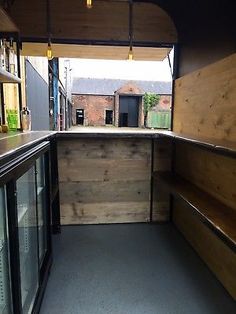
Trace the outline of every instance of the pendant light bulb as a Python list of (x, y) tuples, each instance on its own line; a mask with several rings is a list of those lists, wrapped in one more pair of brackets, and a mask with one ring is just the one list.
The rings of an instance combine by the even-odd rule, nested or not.
[(86, 4), (88, 9), (91, 9), (92, 7), (92, 0), (86, 0)]
[(130, 47), (128, 55), (128, 60), (131, 61), (134, 59), (133, 56), (133, 51), (132, 47)]
[(47, 55), (48, 60), (52, 60), (53, 59), (52, 52), (51, 42), (48, 42), (47, 51), (46, 55)]

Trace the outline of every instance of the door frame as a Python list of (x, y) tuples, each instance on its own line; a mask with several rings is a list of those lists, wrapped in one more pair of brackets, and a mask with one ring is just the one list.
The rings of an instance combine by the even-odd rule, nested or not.
[[(75, 115), (76, 125), (84, 125), (85, 115), (85, 109), (81, 108), (77, 108), (74, 110), (76, 110), (75, 114), (76, 113)], [(83, 112), (83, 124), (79, 124), (78, 121), (77, 116), (77, 112), (80, 110), (84, 111)]]
[(134, 97), (138, 98), (138, 128), (143, 127), (144, 125), (143, 105), (143, 98), (144, 94), (134, 94), (120, 93), (122, 94), (117, 94), (118, 99), (118, 103), (115, 106), (115, 113), (116, 111), (115, 120), (115, 125), (118, 126), (119, 126), (119, 122), (120, 104), (120, 98), (123, 97)]

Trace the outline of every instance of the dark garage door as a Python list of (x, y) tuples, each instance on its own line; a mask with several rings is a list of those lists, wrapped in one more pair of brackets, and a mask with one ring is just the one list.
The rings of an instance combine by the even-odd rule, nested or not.
[(139, 103), (139, 97), (133, 96), (120, 96), (119, 113), (119, 126), (122, 127), (138, 127), (138, 123)]

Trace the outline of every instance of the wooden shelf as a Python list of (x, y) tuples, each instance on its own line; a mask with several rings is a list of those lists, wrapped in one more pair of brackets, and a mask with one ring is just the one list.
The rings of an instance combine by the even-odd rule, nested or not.
[(170, 131), (160, 131), (158, 132), (159, 136), (164, 136), (172, 138), (175, 140), (186, 142), (196, 145), (204, 147), (214, 151), (214, 150), (219, 152), (223, 154), (235, 156), (236, 158), (236, 143), (225, 140), (219, 140), (208, 138), (198, 137), (194, 137), (190, 135), (177, 133)]
[(159, 181), (167, 187), (170, 191), (170, 193), (175, 195), (181, 198), (191, 206), (200, 216), (203, 221), (232, 248), (235, 250), (236, 248), (236, 211), (229, 207), (225, 205), (210, 195), (200, 189), (194, 185), (190, 182), (184, 179), (177, 175), (174, 175), (169, 172), (154, 172), (153, 175), (154, 178)]
[(15, 76), (12, 74), (3, 69), (0, 68), (0, 83), (21, 83), (21, 79), (16, 76)]
[(0, 5), (0, 32), (19, 32), (19, 30), (16, 25), (13, 21), (8, 15), (2, 7)]

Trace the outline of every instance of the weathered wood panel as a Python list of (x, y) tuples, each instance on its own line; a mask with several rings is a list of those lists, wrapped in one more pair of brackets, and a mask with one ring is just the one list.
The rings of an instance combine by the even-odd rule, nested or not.
[(151, 140), (147, 139), (100, 139), (96, 138), (78, 139), (70, 139), (60, 140), (58, 146), (59, 172), (60, 189), (61, 217), (62, 224), (104, 223), (135, 222), (143, 222), (149, 220), (150, 202), (151, 151)]
[(78, 165), (77, 160), (70, 160), (68, 163), (68, 159), (61, 159), (61, 169), (63, 169), (61, 176), (61, 181), (94, 181), (92, 182), (101, 181), (108, 182), (112, 180), (113, 182), (127, 180), (127, 168), (130, 172), (129, 180), (149, 180), (150, 175), (147, 171), (147, 160), (136, 160), (135, 162), (132, 160), (119, 160), (119, 167), (117, 167), (117, 160), (109, 160), (103, 159), (99, 160), (99, 163), (94, 162), (94, 159), (85, 159), (79, 161), (79, 168), (77, 168)]
[(85, 224), (98, 223), (96, 224), (105, 223), (120, 223), (139, 222), (143, 222), (148, 221), (149, 217), (148, 212), (143, 210), (150, 207), (149, 202), (112, 202), (96, 203), (96, 207), (93, 203), (82, 203), (64, 204), (61, 209), (61, 220), (65, 225), (75, 224), (76, 221), (81, 224)]
[[(6, 124), (7, 122), (7, 115), (6, 110), (9, 109), (13, 109), (17, 110), (18, 114), (18, 129), (20, 126), (20, 121), (19, 102), (19, 86), (16, 84), (3, 84), (3, 90), (4, 98), (5, 110)], [(26, 107), (26, 97), (25, 72), (25, 58), (21, 56), (20, 60), (21, 72), (21, 83), (22, 103), (22, 107)]]
[(173, 220), (176, 225), (197, 252), (208, 266), (213, 272), (232, 296), (236, 300), (236, 253), (234, 252), (227, 246), (206, 226), (199, 219), (194, 213), (194, 212), (185, 202), (175, 198), (173, 209)]
[(236, 210), (236, 159), (218, 154), (186, 143), (176, 143), (176, 150), (175, 169), (177, 173), (211, 195), (223, 203)]
[[(129, 6), (128, 2), (120, 1), (94, 1), (93, 7), (90, 11), (86, 8), (85, 1), (72, 0), (62, 1), (51, 0), (50, 2), (51, 10), (51, 30), (52, 38), (82, 40), (104, 40), (115, 41), (117, 40), (128, 41), (129, 27)], [(151, 3), (134, 3), (133, 23), (134, 29), (134, 39), (141, 41), (150, 41), (172, 43), (177, 42), (177, 34), (175, 26), (173, 22), (166, 12), (156, 5)], [(21, 1), (15, 1), (11, 8), (11, 15), (18, 25), (20, 29), (22, 37), (47, 38), (46, 9), (46, 1), (37, 1), (23, 0)]]
[(158, 138), (154, 143), (154, 152), (153, 167), (153, 171), (167, 171), (171, 169), (172, 159), (172, 139), (170, 138)]
[[(146, 181), (136, 180), (129, 179), (129, 171), (127, 168), (127, 181), (121, 180), (117, 182), (111, 180), (104, 182), (103, 180), (97, 181), (98, 180), (87, 182), (83, 181), (65, 182), (61, 182), (60, 178), (60, 194), (61, 202), (69, 203), (73, 201), (79, 203), (94, 203), (95, 207), (97, 203), (106, 202), (131, 202), (135, 201), (139, 202), (144, 201), (148, 201), (149, 197), (149, 186)], [(61, 174), (61, 167), (60, 172)]]
[(175, 83), (174, 130), (176, 132), (187, 134), (194, 136), (200, 136), (215, 139), (221, 139), (229, 141), (236, 141), (236, 87), (236, 53), (227, 58), (206, 67), (200, 70), (177, 79)]
[[(54, 57), (65, 58), (79, 58), (94, 59), (117, 60), (127, 60), (129, 48), (128, 46), (109, 46), (87, 45), (63, 44), (56, 44), (52, 43), (52, 52)], [(162, 48), (140, 47), (133, 47), (133, 53), (136, 61), (140, 60), (153, 61), (163, 61), (171, 50), (170, 48)], [(26, 42), (28, 43), (23, 43), (22, 48), (21, 55), (28, 56), (44, 56), (47, 49), (47, 43), (34, 43)]]
[(0, 7), (0, 31), (3, 32), (19, 32), (19, 30), (15, 24), (9, 16), (1, 6)]
[[(157, 184), (157, 180), (153, 179), (153, 189), (152, 220), (160, 222), (168, 221), (170, 217), (170, 193), (160, 185)], [(167, 138), (160, 138), (154, 142), (154, 148), (153, 171), (169, 171), (171, 168), (172, 144), (172, 140)]]

